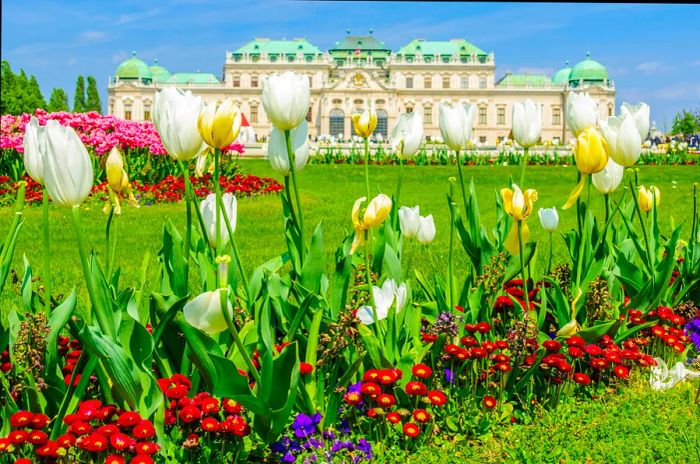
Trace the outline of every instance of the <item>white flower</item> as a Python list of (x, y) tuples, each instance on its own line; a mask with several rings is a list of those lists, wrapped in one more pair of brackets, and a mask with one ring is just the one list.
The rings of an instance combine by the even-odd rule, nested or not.
[(46, 155), (46, 150), (45, 131), (44, 127), (39, 125), (37, 118), (31, 117), (30, 121), (26, 126), (23, 142), (24, 156), (24, 164), (27, 174), (39, 184), (43, 184), (44, 159)]
[(84, 145), (73, 128), (61, 126), (58, 122), (51, 120), (44, 127), (44, 131), (46, 147), (46, 154), (43, 161), (43, 179), (49, 195), (54, 202), (64, 206), (75, 207), (80, 206), (90, 193), (93, 184), (94, 176), (92, 161)]
[(547, 231), (551, 233), (555, 232), (558, 226), (559, 220), (557, 209), (554, 207), (550, 208), (540, 208), (538, 211), (539, 216), (542, 227)]
[(645, 140), (649, 132), (650, 122), (650, 107), (645, 102), (641, 102), (636, 105), (632, 105), (624, 101), (621, 108), (621, 115), (623, 118), (632, 117), (641, 139), (641, 140)]
[[(267, 152), (273, 170), (285, 176), (290, 175), (290, 168), (285, 137), (284, 132), (273, 126), (269, 140)], [(305, 166), (309, 156), (308, 131), (308, 124), (304, 120), (300, 125), (291, 130), (290, 135), (292, 145), (295, 155), (295, 171), (299, 173)]]
[(305, 119), (309, 109), (310, 95), (309, 79), (305, 75), (288, 71), (280, 74), (276, 73), (263, 78), (262, 103), (267, 117), (278, 130), (290, 130), (300, 125)]
[(512, 127), (513, 136), (518, 144), (523, 147), (528, 148), (536, 144), (540, 136), (542, 128), (542, 117), (541, 106), (528, 99), (523, 102), (513, 102)]
[(653, 390), (665, 390), (671, 388), (686, 378), (696, 378), (700, 377), (700, 372), (698, 372), (687, 369), (683, 362), (678, 362), (669, 370), (664, 360), (660, 358), (654, 358), (656, 362), (656, 366), (651, 366), (651, 371), (649, 383)]
[[(221, 288), (214, 291), (204, 292), (185, 304), (183, 311), (185, 319), (192, 326), (208, 334), (214, 334), (219, 333), (227, 329), (226, 318), (225, 320), (221, 305)], [(230, 317), (233, 317), (233, 308), (228, 298), (226, 304)]]
[(440, 106), (439, 125), (442, 138), (445, 144), (453, 150), (458, 151), (466, 147), (471, 138), (474, 116), (476, 108), (472, 105), (469, 105), (468, 111), (461, 103), (443, 102)]
[(163, 145), (170, 156), (177, 160), (189, 161), (208, 148), (201, 136), (198, 129), (198, 120), (202, 105), (202, 101), (200, 97), (192, 95), (191, 90), (186, 92), (171, 86), (164, 88), (155, 94), (153, 110), (153, 122), (161, 138)]
[[(396, 313), (400, 313), (406, 303), (407, 293), (406, 283), (402, 283), (399, 287), (393, 279), (386, 279), (381, 288), (376, 286), (372, 286), (373, 295), (376, 307), (377, 320), (382, 320), (388, 317), (389, 310), (396, 301)], [(364, 306), (358, 309), (357, 314), (358, 319), (365, 325), (370, 325), (374, 323), (374, 312), (371, 306)]]
[(597, 115), (597, 102), (587, 93), (580, 93), (572, 92), (568, 95), (566, 107), (566, 116), (568, 128), (573, 134), (576, 137), (588, 128), (596, 125)]
[(420, 226), (416, 237), (419, 242), (423, 244), (429, 244), (433, 241), (436, 234), (436, 230), (433, 217), (432, 215), (427, 215), (429, 216), (419, 218)]
[(611, 193), (617, 189), (622, 180), (624, 172), (624, 168), (618, 164), (611, 158), (609, 158), (607, 165), (602, 171), (592, 174), (592, 182), (595, 187), (600, 193), (607, 194)]
[(617, 163), (624, 167), (629, 167), (635, 164), (641, 153), (641, 148), (642, 140), (640, 136), (633, 117), (627, 116), (622, 119), (612, 116), (600, 122), (601, 132), (607, 143), (609, 156)]
[(423, 120), (421, 115), (415, 111), (410, 113), (401, 113), (398, 118), (397, 125), (392, 129), (391, 140), (392, 151), (400, 152), (400, 156), (407, 157), (413, 156), (419, 149), (423, 139)]
[(412, 208), (404, 206), (402, 206), (398, 212), (400, 228), (403, 235), (408, 238), (415, 238), (417, 235), (420, 228), (420, 216), (419, 205)]
[[(212, 247), (216, 246), (216, 216), (218, 211), (219, 221), (219, 228), (221, 241), (222, 245), (229, 241), (229, 236), (225, 220), (221, 212), (216, 205), (216, 198), (215, 194), (211, 193), (200, 203), (200, 210), (206, 230), (208, 241)], [(237, 199), (232, 193), (226, 193), (221, 197), (225, 212), (229, 219), (232, 233), (235, 232), (237, 217)]]

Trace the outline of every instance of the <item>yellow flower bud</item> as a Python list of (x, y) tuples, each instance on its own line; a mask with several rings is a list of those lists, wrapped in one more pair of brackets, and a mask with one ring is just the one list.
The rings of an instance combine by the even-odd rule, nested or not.
[(501, 194), (503, 201), (504, 208), (507, 214), (519, 221), (527, 219), (533, 210), (533, 204), (538, 198), (537, 190), (532, 189), (528, 189), (523, 193), (517, 184), (513, 184), (511, 189), (505, 188), (501, 190)]
[(357, 246), (364, 243), (364, 235), (365, 231), (378, 226), (389, 216), (392, 206), (392, 201), (386, 194), (380, 194), (371, 200), (360, 219), (360, 215), (361, 205), (366, 201), (366, 197), (361, 197), (354, 203), (351, 216), (356, 233), (355, 239), (353, 243), (351, 252), (354, 252)]
[(608, 147), (605, 140), (595, 128), (589, 127), (578, 136), (576, 146), (574, 150), (574, 155), (577, 167), (580, 172), (584, 174), (593, 174), (602, 171), (606, 166), (608, 162)]
[(366, 110), (361, 113), (355, 114), (352, 117), (352, 121), (355, 132), (362, 138), (368, 138), (371, 136), (377, 125), (378, 120), (376, 111), (373, 109)]
[[(114, 200), (114, 210), (117, 215), (121, 214), (121, 207), (119, 197), (119, 193), (126, 193), (130, 204), (138, 208), (140, 206), (133, 194), (131, 186), (126, 172), (124, 168), (124, 163), (121, 154), (117, 148), (113, 147), (105, 163), (105, 168), (108, 184), (110, 188), (114, 193), (113, 202)], [(106, 214), (113, 205), (109, 199), (103, 210)]]
[(650, 212), (653, 208), (654, 202), (657, 208), (660, 203), (660, 193), (659, 189), (655, 186), (651, 186), (647, 189), (643, 186), (639, 186), (638, 195), (638, 199), (639, 207), (642, 211), (646, 212)]
[(197, 123), (198, 130), (202, 138), (209, 146), (220, 149), (229, 145), (236, 139), (240, 131), (242, 120), (241, 110), (234, 104), (232, 99), (228, 98), (219, 105), (212, 103), (207, 104), (200, 112)]

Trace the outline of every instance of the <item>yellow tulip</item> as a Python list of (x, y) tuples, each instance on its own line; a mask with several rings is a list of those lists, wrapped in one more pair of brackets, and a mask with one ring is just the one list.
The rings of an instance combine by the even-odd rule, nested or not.
[(376, 111), (374, 109), (370, 109), (352, 116), (352, 121), (355, 132), (361, 137), (366, 139), (370, 137), (376, 128), (378, 120)]
[(515, 219), (521, 221), (528, 218), (533, 209), (533, 204), (538, 198), (537, 190), (531, 189), (527, 189), (524, 193), (517, 184), (513, 184), (511, 189), (505, 188), (501, 190), (501, 194), (506, 213)]
[[(518, 255), (520, 252), (520, 243), (518, 235), (518, 224), (516, 223), (512, 225), (512, 226), (504, 242), (504, 247), (513, 255)], [(530, 233), (529, 228), (526, 222), (522, 221), (520, 224), (523, 244), (527, 243), (530, 237)]]
[[(119, 197), (119, 193), (126, 193), (130, 204), (138, 208), (140, 205), (133, 195), (132, 188), (125, 170), (122, 156), (117, 148), (113, 147), (105, 163), (105, 167), (109, 188), (115, 193), (114, 198), (114, 204), (115, 214), (121, 214), (121, 207)], [(111, 205), (109, 199), (104, 208), (105, 213), (109, 212)]]
[(578, 170), (583, 174), (593, 174), (602, 171), (608, 163), (608, 147), (606, 141), (598, 131), (594, 127), (589, 127), (578, 136), (574, 154)]
[(240, 131), (242, 120), (241, 112), (238, 106), (234, 104), (232, 99), (228, 98), (219, 105), (212, 103), (206, 105), (199, 114), (197, 125), (198, 130), (202, 138), (209, 146), (220, 149), (229, 145), (236, 139)]
[(358, 245), (364, 243), (364, 238), (365, 232), (381, 224), (389, 216), (392, 206), (392, 201), (386, 194), (379, 194), (370, 201), (362, 217), (360, 217), (361, 205), (366, 201), (366, 197), (362, 197), (355, 201), (352, 210), (352, 219), (356, 234), (355, 238), (353, 242), (351, 252), (354, 252)]
[(659, 189), (655, 186), (650, 186), (648, 190), (643, 185), (639, 187), (638, 194), (638, 199), (639, 207), (642, 211), (646, 212), (650, 212), (653, 208), (654, 202), (657, 208), (660, 203), (660, 193)]

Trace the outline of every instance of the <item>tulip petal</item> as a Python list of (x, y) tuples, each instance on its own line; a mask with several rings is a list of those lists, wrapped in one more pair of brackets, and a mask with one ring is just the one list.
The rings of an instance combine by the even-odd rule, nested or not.
[(561, 209), (567, 209), (571, 207), (576, 201), (579, 197), (585, 185), (586, 175), (582, 175), (580, 182), (576, 186), (569, 196), (567, 202)]

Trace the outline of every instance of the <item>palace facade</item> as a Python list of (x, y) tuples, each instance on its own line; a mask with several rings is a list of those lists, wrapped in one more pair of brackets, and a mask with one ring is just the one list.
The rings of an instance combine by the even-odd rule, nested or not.
[(277, 40), (258, 38), (233, 51), (227, 51), (221, 76), (199, 72), (170, 72), (156, 61), (151, 67), (135, 55), (119, 65), (108, 86), (108, 112), (118, 117), (135, 120), (150, 120), (155, 91), (171, 85), (188, 90), (208, 101), (219, 101), (232, 96), (259, 138), (266, 137), (271, 129), (261, 103), (262, 80), (265, 75), (288, 70), (307, 75), (310, 81), (311, 97), (308, 117), (310, 137), (331, 136), (346, 140), (353, 135), (351, 115), (373, 104), (377, 111), (379, 122), (375, 133), (386, 138), (400, 113), (415, 111), (423, 114), (426, 138), (439, 138), (439, 105), (443, 100), (475, 105), (474, 141), (483, 145), (495, 145), (510, 135), (512, 102), (530, 99), (542, 105), (543, 125), (542, 140), (563, 144), (571, 138), (566, 126), (565, 104), (569, 92), (584, 89), (597, 100), (601, 117), (613, 115), (615, 106), (615, 87), (604, 66), (588, 57), (571, 67), (567, 65), (552, 75), (507, 73), (497, 79), (495, 57), (463, 39), (444, 41), (413, 40), (396, 51), (391, 50), (373, 35), (355, 36), (349, 34), (326, 53), (305, 39)]

